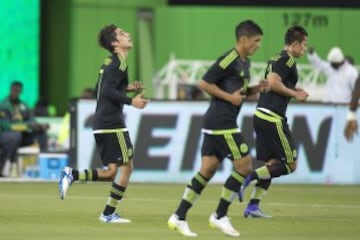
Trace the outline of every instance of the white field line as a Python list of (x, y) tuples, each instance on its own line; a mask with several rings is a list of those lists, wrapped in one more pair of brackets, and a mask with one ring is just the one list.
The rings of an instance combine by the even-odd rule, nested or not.
[[(264, 205), (274, 206), (291, 207), (298, 207), (302, 206), (302, 207), (325, 208), (341, 208), (356, 209), (360, 209), (360, 205), (354, 205), (332, 204), (315, 204), (295, 203), (291, 203), (269, 202), (263, 202)], [(0, 193), (0, 204), (2, 197), (13, 197), (18, 199), (35, 198), (47, 198), (51, 199), (58, 198), (58, 194), (50, 195), (45, 195), (23, 194), (14, 194)], [(179, 202), (180, 199), (175, 199), (153, 198), (144, 198), (128, 197), (124, 197), (126, 201), (149, 202)], [(107, 196), (68, 196), (64, 201), (73, 199), (90, 200), (102, 200), (107, 199)], [(219, 201), (215, 200), (205, 200), (199, 199), (200, 204), (215, 204)]]

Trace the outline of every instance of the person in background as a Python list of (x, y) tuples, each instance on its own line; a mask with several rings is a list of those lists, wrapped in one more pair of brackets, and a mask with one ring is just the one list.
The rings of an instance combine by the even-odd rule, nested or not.
[(356, 117), (356, 112), (358, 105), (358, 104), (360, 97), (360, 74), (359, 74), (355, 84), (354, 91), (353, 89), (351, 101), (349, 103), (349, 111), (347, 115), (347, 118), (344, 130), (344, 135), (347, 141), (349, 141), (349, 142), (353, 141), (354, 135), (358, 133), (358, 123)]
[(107, 57), (104, 62), (99, 71), (99, 77), (96, 86), (96, 98), (97, 102), (93, 125), (93, 131), (100, 157), (102, 162), (106, 169), (90, 169), (80, 170), (69, 167), (65, 167), (61, 172), (58, 187), (60, 198), (64, 199), (71, 184), (75, 181), (98, 181), (103, 180), (112, 182), (109, 195), (108, 200), (103, 211), (100, 215), (99, 220), (106, 223), (130, 223), (130, 220), (122, 217), (115, 211), (119, 202), (123, 197), (128, 186), (131, 174), (133, 170), (133, 147), (125, 121), (123, 110), (124, 105), (129, 105), (142, 110), (147, 104), (149, 100), (144, 99), (144, 92), (138, 93), (135, 97), (131, 98), (126, 95), (128, 91), (136, 91), (142, 88), (141, 84), (137, 82), (129, 84), (127, 59), (129, 52), (133, 46), (131, 35), (124, 30), (114, 25), (108, 25), (101, 29), (98, 36), (99, 45), (110, 52), (111, 56)]
[(57, 112), (56, 107), (53, 105), (49, 104), (48, 100), (47, 99), (43, 97), (39, 97), (38, 101), (37, 101), (33, 110), (33, 113), (35, 117), (52, 117), (56, 116)]
[(265, 73), (265, 78), (268, 82), (268, 87), (266, 92), (261, 93), (254, 116), (254, 129), (256, 133), (256, 147), (257, 159), (264, 162), (265, 165), (256, 169), (250, 174), (246, 178), (239, 192), (239, 200), (243, 201), (243, 196), (245, 188), (249, 185), (251, 181), (256, 180), (256, 184), (250, 200), (244, 212), (244, 217), (252, 217), (267, 218), (272, 217), (260, 210), (259, 203), (270, 187), (272, 178), (283, 176), (294, 172), (296, 168), (297, 152), (292, 135), (287, 123), (286, 110), (291, 99), (294, 98), (299, 101), (304, 101), (308, 98), (308, 93), (302, 89), (296, 87), (298, 80), (297, 68), (295, 58), (301, 57), (307, 49), (308, 35), (305, 29), (300, 26), (293, 26), (286, 31), (284, 39), (285, 41), (285, 47), (281, 52), (276, 54), (269, 60)]
[(94, 89), (90, 87), (86, 87), (88, 88), (84, 88), (80, 97), (80, 99), (96, 99), (96, 94)]
[(186, 217), (188, 212), (198, 199), (210, 180), (214, 175), (219, 165), (227, 158), (231, 160), (234, 168), (231, 174), (224, 183), (216, 211), (210, 215), (209, 222), (210, 226), (218, 229), (229, 236), (237, 237), (241, 234), (233, 227), (227, 214), (229, 206), (233, 202), (240, 187), (246, 176), (251, 172), (252, 166), (252, 161), (249, 151), (249, 147), (240, 130), (237, 124), (237, 118), (243, 102), (247, 96), (254, 94), (260, 91), (264, 88), (266, 83), (262, 82), (258, 85), (249, 87), (250, 75), (250, 61), (249, 56), (253, 55), (261, 45), (263, 31), (254, 21), (248, 20), (240, 23), (235, 27), (236, 43), (235, 47), (228, 51), (223, 55), (218, 58), (205, 74), (203, 78), (198, 84), (200, 89), (212, 96), (209, 108), (205, 114), (203, 120), (203, 130), (204, 138), (201, 151), (202, 159), (200, 170), (194, 176), (186, 187), (182, 198), (177, 208), (168, 220), (168, 227), (176, 231), (185, 236), (196, 236), (198, 235), (190, 230)]
[(10, 121), (7, 118), (6, 112), (0, 109), (0, 177), (8, 177), (10, 173), (10, 164), (16, 162), (16, 156), (17, 150), (21, 143), (21, 132), (16, 131), (16, 127), (12, 125)]
[(355, 64), (355, 59), (350, 55), (346, 55), (345, 58), (346, 61), (350, 64), (354, 66)]
[(5, 113), (7, 120), (11, 122), (11, 124), (15, 126), (14, 130), (21, 132), (21, 146), (28, 146), (34, 144), (39, 144), (40, 151), (47, 151), (47, 135), (46, 133), (49, 127), (49, 124), (43, 124), (37, 123), (30, 108), (29, 108), (25, 102), (20, 99), (21, 94), (23, 89), (23, 85), (20, 81), (15, 81), (11, 83), (10, 92), (9, 96), (4, 99), (0, 102), (0, 109)]
[[(70, 113), (71, 112), (67, 111), (64, 116), (62, 120), (58, 135), (56, 141), (57, 148), (65, 150), (65, 149), (69, 149), (70, 145)], [(87, 87), (82, 90), (81, 96), (79, 98), (75, 98), (73, 99), (95, 100), (96, 98), (95, 90), (91, 87)], [(94, 114), (91, 114), (85, 123), (89, 123), (86, 125), (92, 128)]]
[(358, 75), (357, 69), (350, 63), (346, 60), (342, 51), (339, 47), (333, 47), (329, 52), (327, 56), (327, 61), (322, 60), (315, 51), (314, 48), (309, 48), (308, 55), (308, 59), (312, 66), (317, 70), (324, 74), (326, 78), (326, 82), (324, 90), (323, 101), (327, 103), (349, 103), (350, 101), (352, 92), (354, 88), (356, 79)]

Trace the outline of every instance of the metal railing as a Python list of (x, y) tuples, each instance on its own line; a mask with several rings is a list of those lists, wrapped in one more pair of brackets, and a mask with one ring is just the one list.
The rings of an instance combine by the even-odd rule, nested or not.
[[(169, 62), (158, 71), (153, 80), (153, 83), (155, 91), (155, 98), (162, 99), (176, 100), (178, 96), (178, 89), (179, 85), (195, 85), (202, 77), (206, 71), (215, 61), (188, 60), (171, 58)], [(309, 64), (297, 64), (299, 77), (298, 86), (306, 89), (309, 93), (309, 101), (321, 101), (325, 80), (324, 76), (322, 75)], [(250, 85), (256, 84), (259, 80), (263, 79), (266, 66), (266, 62), (252, 62), (250, 71), (251, 73), (251, 81)]]

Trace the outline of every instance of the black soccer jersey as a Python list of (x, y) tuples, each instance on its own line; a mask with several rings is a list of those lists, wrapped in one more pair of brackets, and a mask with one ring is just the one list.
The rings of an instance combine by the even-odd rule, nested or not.
[[(232, 49), (222, 56), (218, 58), (205, 74), (203, 78), (206, 82), (217, 85), (221, 89), (227, 92), (231, 93), (242, 88), (246, 93), (250, 79), (249, 67), (250, 69), (250, 60), (246, 58), (246, 61), (241, 60), (236, 49)], [(230, 129), (237, 128), (236, 120), (242, 105), (236, 106), (229, 102), (215, 97), (212, 97), (209, 107), (204, 117), (203, 124), (203, 129), (210, 129), (214, 130), (219, 129)]]
[(97, 102), (93, 129), (110, 129), (125, 128), (125, 124), (123, 112), (123, 104), (131, 104), (131, 98), (127, 97), (126, 92), (128, 84), (128, 74), (126, 62), (119, 57), (116, 53), (111, 56), (106, 58), (104, 63), (100, 68), (98, 81), (96, 85)]
[[(268, 62), (267, 68), (265, 74), (265, 79), (269, 73), (273, 72), (278, 74), (281, 78), (283, 83), (287, 88), (294, 89), (296, 84), (298, 80), (298, 76), (295, 59), (289, 55), (284, 49), (278, 54), (272, 57)], [(258, 103), (257, 107), (260, 107), (268, 109), (284, 117), (285, 117), (287, 106), (291, 98), (291, 97), (281, 95), (273, 91), (270, 91), (265, 93), (261, 93)]]

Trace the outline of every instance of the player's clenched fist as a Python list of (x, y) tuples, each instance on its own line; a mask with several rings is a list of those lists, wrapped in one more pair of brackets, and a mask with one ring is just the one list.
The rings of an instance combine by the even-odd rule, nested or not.
[(344, 131), (344, 135), (347, 140), (351, 142), (353, 140), (354, 136), (354, 135), (358, 133), (358, 125), (356, 120), (348, 120), (346, 123)]
[(140, 109), (145, 108), (145, 107), (150, 100), (149, 99), (145, 99), (144, 96), (144, 92), (143, 92), (139, 94), (138, 94), (133, 98), (131, 103), (132, 105), (133, 106)]

